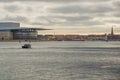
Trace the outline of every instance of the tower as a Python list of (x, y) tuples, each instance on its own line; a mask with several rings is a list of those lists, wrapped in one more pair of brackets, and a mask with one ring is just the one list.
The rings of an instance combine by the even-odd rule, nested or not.
[(111, 35), (114, 35), (114, 31), (112, 26), (111, 31)]

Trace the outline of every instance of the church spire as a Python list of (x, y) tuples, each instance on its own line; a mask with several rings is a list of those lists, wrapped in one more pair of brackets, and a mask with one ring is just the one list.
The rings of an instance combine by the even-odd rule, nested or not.
[(112, 26), (111, 31), (111, 35), (114, 35), (114, 31)]

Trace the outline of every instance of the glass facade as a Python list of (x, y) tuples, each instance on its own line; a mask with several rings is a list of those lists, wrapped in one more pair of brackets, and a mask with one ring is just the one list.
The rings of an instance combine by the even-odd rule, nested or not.
[(37, 36), (38, 34), (36, 29), (27, 28), (29, 29), (19, 29), (11, 31), (13, 32), (13, 38), (16, 39), (23, 39), (28, 40), (33, 39), (37, 39)]

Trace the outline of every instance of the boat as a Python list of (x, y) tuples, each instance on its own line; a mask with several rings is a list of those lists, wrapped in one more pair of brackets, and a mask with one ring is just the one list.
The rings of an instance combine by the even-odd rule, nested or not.
[(25, 44), (21, 47), (24, 48), (31, 48), (31, 44)]

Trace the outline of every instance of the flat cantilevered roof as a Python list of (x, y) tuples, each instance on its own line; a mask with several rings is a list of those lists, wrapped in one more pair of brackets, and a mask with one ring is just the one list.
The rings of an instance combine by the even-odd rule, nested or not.
[(51, 29), (39, 28), (27, 27), (13, 27), (15, 28), (11, 27), (12, 28), (8, 27), (3, 27), (5, 28), (0, 28), (0, 31), (7, 31), (16, 30), (25, 29), (29, 29), (42, 30), (51, 30)]
[(0, 31), (6, 31), (17, 30), (24, 29), (28, 29), (41, 30), (51, 30), (49, 29), (42, 28), (30, 27), (20, 27), (20, 23), (12, 22), (0, 22)]

